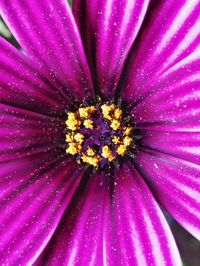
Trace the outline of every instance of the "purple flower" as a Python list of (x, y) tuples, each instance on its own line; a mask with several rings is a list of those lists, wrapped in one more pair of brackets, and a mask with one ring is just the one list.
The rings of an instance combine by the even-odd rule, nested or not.
[[(23, 54), (1, 38), (0, 114), (0, 265), (136, 265), (179, 266), (181, 262), (177, 248), (168, 224), (160, 208), (162, 206), (186, 229), (200, 240), (200, 38), (200, 0), (163, 1), (137, 0), (133, 1), (123, 0), (73, 0), (73, 13), (66, 1), (56, 0), (41, 1), (27, 0), (2, 0), (0, 6), (3, 16), (22, 48)], [(120, 157), (117, 144), (112, 143), (113, 137), (119, 137), (123, 144), (124, 127), (115, 125), (116, 129), (111, 129), (110, 123), (114, 118), (115, 113), (102, 114), (100, 105), (118, 104), (127, 116), (131, 116), (132, 138), (132, 146), (126, 148), (125, 155)], [(73, 130), (63, 133), (69, 112), (75, 112), (76, 117), (71, 122), (87, 140), (87, 144), (75, 146), (75, 156), (67, 154), (65, 146), (65, 134), (75, 134)], [(94, 107), (96, 113), (91, 115), (92, 130), (77, 123), (85, 123), (76, 115), (82, 103)], [(92, 145), (97, 155), (99, 166), (93, 167), (83, 161), (88, 145)], [(97, 95), (101, 96), (102, 104), (97, 103)], [(122, 108), (118, 101), (119, 97), (122, 101)], [(102, 150), (107, 145), (109, 149)]]

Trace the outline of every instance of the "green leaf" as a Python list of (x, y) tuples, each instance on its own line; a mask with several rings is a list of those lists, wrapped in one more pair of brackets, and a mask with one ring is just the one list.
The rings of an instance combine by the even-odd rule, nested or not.
[(11, 38), (11, 33), (10, 32), (4, 23), (1, 19), (0, 17), (0, 35), (6, 38)]

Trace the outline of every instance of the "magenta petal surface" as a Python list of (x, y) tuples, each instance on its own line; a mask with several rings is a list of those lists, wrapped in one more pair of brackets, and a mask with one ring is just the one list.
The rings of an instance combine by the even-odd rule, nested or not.
[(143, 137), (141, 141), (141, 145), (148, 148), (171, 155), (198, 165), (200, 165), (200, 132), (191, 132), (171, 131), (147, 130), (143, 130), (142, 133)]
[(142, 33), (134, 50), (129, 60), (127, 68), (128, 69), (124, 84), (124, 90), (121, 91), (127, 100), (142, 100), (146, 93), (151, 93), (152, 90), (151, 83), (158, 87), (158, 81), (160, 76), (179, 62), (184, 59), (195, 51), (198, 51), (200, 47), (200, 33), (199, 29), (200, 19), (200, 4), (199, 0), (189, 1), (183, 0), (177, 1), (175, 4), (174, 0), (170, 0), (166, 1), (152, 1), (152, 5), (150, 5), (149, 12), (147, 15), (147, 20), (142, 30)]
[(148, 92), (139, 100), (133, 104), (132, 113), (139, 128), (147, 128), (155, 130), (166, 130), (194, 132), (199, 132), (200, 126), (200, 52), (196, 51), (175, 65), (166, 72), (157, 80), (156, 84), (153, 84), (147, 88)]
[(0, 162), (24, 157), (25, 156), (43, 151), (47, 151), (50, 149), (55, 148), (62, 144), (63, 144), (63, 126), (61, 120), (47, 116), (39, 114), (25, 110), (13, 107), (4, 104), (0, 104)]
[(76, 94), (76, 97), (87, 97), (92, 95), (92, 83), (90, 74), (81, 40), (77, 28), (67, 1), (59, 1), (55, 0), (45, 1), (36, 1), (32, 0), (26, 1), (16, 0), (12, 1), (4, 0), (0, 2), (0, 9), (3, 17), (10, 27), (12, 32), (27, 54), (38, 66), (45, 75), (60, 91), (64, 96), (68, 97), (70, 93), (72, 94)]
[(28, 110), (42, 113), (46, 115), (59, 116), (63, 114), (65, 109), (68, 104), (67, 99), (62, 96), (45, 78), (40, 75), (37, 68), (33, 66), (33, 63), (29, 60), (25, 56), (6, 41), (0, 38), (0, 44), (1, 48), (0, 53), (0, 85), (0, 102), (6, 104)]
[(49, 241), (54, 233), (61, 219), (66, 207), (70, 201), (75, 191), (79, 184), (81, 176), (81, 171), (77, 169), (76, 165), (74, 164), (64, 156), (60, 155), (56, 155), (56, 152), (51, 152), (47, 153), (43, 153), (37, 156), (32, 156), (7, 163), (1, 165), (0, 182), (0, 209), (1, 213), (0, 222), (0, 265), (32, 265), (38, 257)]
[(176, 266), (181, 265), (180, 258), (173, 238), (168, 225), (163, 215), (151, 193), (139, 174), (131, 165), (125, 165), (111, 183), (111, 176), (104, 176), (97, 174), (91, 177), (87, 177), (86, 183), (75, 197), (70, 207), (66, 212), (61, 225), (56, 232), (54, 237), (44, 253), (40, 257), (36, 265), (139, 265), (143, 266), (156, 265), (172, 265)]
[(145, 150), (141, 150), (139, 154), (136, 158), (136, 162), (141, 172), (146, 179), (149, 183), (155, 195), (158, 200), (176, 220), (192, 234), (198, 239), (200, 240), (200, 170), (199, 165), (194, 164), (188, 161), (154, 151), (146, 149)]
[(136, 37), (144, 18), (148, 5), (149, 0), (138, 0), (134, 1), (124, 0), (120, 1), (116, 0), (106, 0), (102, 1), (94, 0), (88, 0), (84, 1), (76, 0), (73, 3), (73, 10), (79, 26), (86, 49), (90, 65), (94, 71), (95, 68), (94, 75), (96, 75), (99, 88), (107, 97), (112, 96), (114, 92), (118, 82), (126, 59)]

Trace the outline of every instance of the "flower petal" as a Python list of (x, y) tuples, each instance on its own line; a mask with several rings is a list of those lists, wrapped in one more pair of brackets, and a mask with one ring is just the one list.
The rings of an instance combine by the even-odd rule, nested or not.
[(171, 156), (154, 151), (146, 149), (141, 151), (136, 158), (136, 163), (140, 170), (143, 175), (149, 183), (153, 192), (159, 201), (166, 209), (181, 225), (198, 239), (200, 240), (200, 167), (197, 165), (181, 159)]
[(43, 151), (47, 151), (50, 149), (55, 148), (64, 143), (63, 126), (61, 120), (43, 115), (35, 113), (25, 110), (12, 107), (4, 104), (0, 104), (0, 162), (24, 157), (25, 156)]
[(6, 104), (36, 112), (54, 116), (61, 116), (64, 112), (64, 110), (69, 102), (55, 90), (49, 82), (39, 74), (38, 70), (33, 66), (32, 62), (26, 58), (23, 54), (16, 49), (7, 42), (0, 38), (0, 44), (1, 48), (0, 53), (0, 63), (1, 61), (0, 69), (1, 73), (0, 78), (0, 97), (1, 103), (6, 103)]
[(177, 157), (181, 159), (186, 160), (195, 164), (200, 165), (200, 132), (184, 132), (170, 131), (148, 130), (143, 130), (141, 134), (142, 136), (140, 144), (144, 147), (145, 147)]
[(151, 91), (143, 95), (143, 98), (136, 103), (132, 110), (132, 113), (139, 128), (143, 128), (153, 130), (179, 131), (194, 132), (198, 132), (200, 128), (200, 56), (200, 52), (196, 51), (184, 59), (171, 68), (157, 81), (157, 85), (151, 85)]
[(126, 59), (141, 26), (148, 6), (149, 0), (140, 0), (132, 1), (124, 0), (120, 1), (116, 0), (103, 0), (105, 1), (91, 0), (82, 1), (80, 0), (73, 0), (73, 10), (79, 26), (88, 56), (88, 59), (94, 72), (94, 76), (98, 76), (96, 82), (98, 85), (100, 90), (108, 97), (113, 95), (121, 74)]
[(185, 0), (177, 1), (175, 4), (174, 0), (169, 0), (167, 1), (152, 1), (152, 5), (149, 9), (149, 13), (141, 35), (127, 65), (128, 70), (125, 76), (122, 93), (125, 98), (131, 102), (133, 100), (136, 102), (142, 100), (145, 95), (152, 92), (152, 83), (158, 88), (159, 86), (159, 77), (175, 65), (190, 55), (195, 51), (198, 51), (200, 47), (200, 33), (199, 29), (200, 19), (200, 4), (199, 0), (189, 1)]
[(92, 82), (84, 51), (78, 31), (69, 6), (67, 1), (58, 1), (54, 0), (46, 1), (37, 1), (31, 0), (27, 1), (13, 0), (15, 1), (3, 0), (0, 4), (0, 8), (4, 19), (10, 27), (12, 32), (22, 47), (31, 59), (37, 64), (41, 71), (60, 91), (67, 99), (71, 93), (71, 98), (75, 95), (80, 98), (87, 97), (92, 95)]
[(114, 178), (109, 175), (106, 176), (98, 174), (88, 177), (80, 190), (76, 195), (70, 207), (66, 212), (61, 224), (49, 245), (39, 259), (36, 265), (122, 265), (139, 265), (143, 266), (154, 265), (181, 265), (180, 258), (173, 238), (168, 225), (162, 213), (146, 185), (137, 171), (130, 165), (126, 165), (118, 172)]
[(65, 156), (59, 156), (54, 152), (49, 152), (36, 155), (3, 164), (1, 164), (0, 181), (0, 208), (1, 212), (0, 223), (0, 265), (32, 265), (45, 247), (56, 229), (61, 219), (66, 207), (69, 203), (75, 191), (79, 184), (81, 177), (81, 171)]

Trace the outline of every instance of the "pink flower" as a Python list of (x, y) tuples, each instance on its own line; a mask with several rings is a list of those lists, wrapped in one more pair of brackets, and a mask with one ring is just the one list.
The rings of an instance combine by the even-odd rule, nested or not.
[[(176, 266), (181, 265), (180, 257), (168, 224), (160, 208), (162, 206), (186, 229), (200, 240), (200, 56), (200, 0), (165, 1), (143, 0), (74, 0), (72, 12), (66, 0), (1, 0), (0, 7), (2, 15), (21, 46), (23, 53), (1, 38), (0, 110), (0, 265), (107, 265)], [(105, 159), (106, 166), (98, 168), (94, 171), (84, 163), (76, 164), (77, 157), (67, 154), (65, 150), (65, 133), (66, 110), (75, 112), (82, 103), (96, 104), (97, 94), (106, 102), (120, 98), (134, 125), (133, 134), (133, 146), (122, 158), (113, 150), (112, 156), (121, 158), (119, 168), (115, 168), (112, 160)], [(101, 153), (105, 143), (113, 147), (110, 139), (117, 130), (107, 132), (109, 121), (97, 117), (91, 121), (107, 135), (99, 143), (94, 142)], [(91, 131), (95, 142), (99, 137), (98, 132)], [(84, 134), (90, 134), (82, 129)]]

